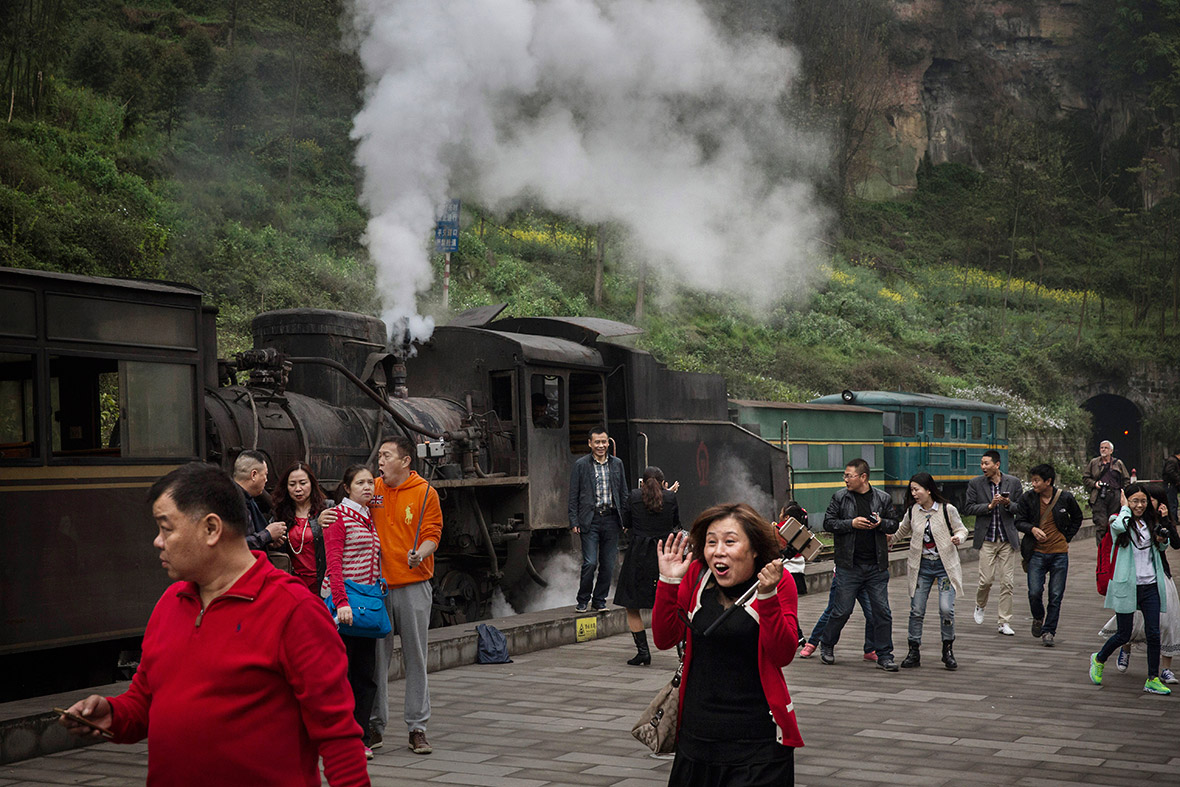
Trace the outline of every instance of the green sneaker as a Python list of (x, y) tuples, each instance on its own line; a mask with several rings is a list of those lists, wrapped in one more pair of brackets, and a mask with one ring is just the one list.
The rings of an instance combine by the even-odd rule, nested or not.
[(1157, 677), (1151, 677), (1145, 683), (1144, 688), (1144, 692), (1161, 695), (1171, 695), (1171, 690)]
[(1105, 664), (1097, 660), (1097, 654), (1096, 652), (1091, 655), (1089, 675), (1092, 682), (1096, 685), (1101, 685), (1104, 668)]

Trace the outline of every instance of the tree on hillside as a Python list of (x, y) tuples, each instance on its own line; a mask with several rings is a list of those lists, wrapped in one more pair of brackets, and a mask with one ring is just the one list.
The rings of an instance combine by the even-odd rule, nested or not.
[(182, 115), (186, 103), (197, 82), (197, 77), (190, 58), (180, 46), (172, 46), (165, 50), (154, 70), (153, 81), (154, 104), (156, 109), (161, 112), (167, 136), (171, 139), (173, 128)]
[(881, 112), (885, 98), (883, 87), (887, 76), (888, 60), (886, 41), (892, 14), (881, 0), (800, 0), (784, 35), (802, 52), (805, 100), (815, 108), (820, 125), (826, 128), (833, 143), (832, 182), (829, 186), (843, 216), (846, 198), (869, 169), (873, 126)]

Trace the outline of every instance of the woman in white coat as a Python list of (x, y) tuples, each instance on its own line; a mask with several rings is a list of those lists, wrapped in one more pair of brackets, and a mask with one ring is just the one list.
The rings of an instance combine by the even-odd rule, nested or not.
[(904, 668), (920, 667), (920, 648), (924, 617), (930, 590), (937, 582), (942, 646), (942, 661), (948, 670), (958, 669), (953, 653), (954, 629), (954, 604), (956, 595), (963, 592), (961, 566), (957, 546), (967, 538), (968, 533), (956, 508), (943, 497), (931, 475), (923, 472), (911, 477), (906, 498), (906, 510), (894, 539), (910, 538), (907, 566), (908, 587), (911, 599), (908, 633), (909, 652), (900, 666)]

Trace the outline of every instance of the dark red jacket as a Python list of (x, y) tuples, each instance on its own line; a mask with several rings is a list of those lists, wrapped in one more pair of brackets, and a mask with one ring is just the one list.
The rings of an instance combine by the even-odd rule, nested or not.
[(128, 743), (149, 739), (148, 785), (321, 785), (318, 761), (321, 756), (330, 785), (369, 785), (360, 727), (355, 721), (344, 646), (323, 603), (298, 580), (274, 568), (262, 552), (253, 552), (255, 563), (227, 592), (213, 600), (203, 612), (196, 584), (178, 581), (166, 590), (153, 611), (145, 633), (142, 660), (128, 691), (112, 699), (114, 741)]
[[(794, 580), (785, 570), (776, 592), (765, 599), (758, 595), (749, 607), (759, 625), (758, 666), (762, 687), (777, 728), (777, 741), (785, 746), (802, 747), (803, 743), (782, 669), (792, 661), (798, 646), (797, 590)], [(684, 579), (677, 585), (662, 578), (658, 582), (652, 617), (653, 641), (658, 649), (672, 648), (684, 635), (686, 625), (676, 611), (682, 608), (691, 618), (700, 607), (700, 596), (712, 572), (704, 571), (700, 561), (693, 561)], [(685, 648), (683, 679), (679, 688), (679, 707), (683, 708), (684, 694), (690, 672), (693, 642), (690, 631)]]

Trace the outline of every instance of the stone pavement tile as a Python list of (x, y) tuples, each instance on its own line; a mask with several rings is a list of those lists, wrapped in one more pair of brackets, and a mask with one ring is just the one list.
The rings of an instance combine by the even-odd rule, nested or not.
[(880, 730), (863, 730), (855, 735), (859, 737), (870, 737), (897, 740), (903, 742), (916, 742), (940, 745), (952, 745), (957, 739), (952, 737), (928, 735), (909, 732)]
[(662, 780), (646, 780), (635, 778), (628, 778), (621, 781), (611, 782), (612, 787), (653, 787), (653, 785), (661, 785), (666, 784), (666, 779)]
[[(855, 769), (847, 769), (836, 772), (832, 783), (840, 783), (846, 781), (867, 782), (885, 785), (898, 783), (898, 774), (893, 771), (879, 771)], [(932, 787), (939, 787), (946, 784), (946, 780), (940, 777), (921, 777), (906, 773), (903, 778), (906, 785), (928, 785)]]
[(5, 766), (0, 773), (0, 778), (11, 778), (22, 784), (67, 784), (88, 785), (101, 778), (102, 774), (85, 773), (70, 771), (56, 771), (43, 768), (27, 763), (39, 763), (36, 759), (10, 766)]
[(1058, 753), (1059, 747), (1030, 744), (1020, 744), (1013, 741), (1006, 741), (963, 739), (958, 739), (954, 745), (960, 747), (976, 749), (1012, 750), (1023, 751), (1031, 753), (1050, 754)]
[(406, 763), (402, 766), (408, 770), (432, 770), (455, 774), (470, 774), (491, 777), (504, 777), (515, 773), (521, 769), (485, 763), (434, 762), (433, 757), (427, 758), (419, 756), (419, 762)]
[(632, 778), (649, 780), (660, 778), (666, 783), (668, 776), (667, 771), (657, 774), (652, 771), (639, 768), (622, 767), (614, 765), (597, 765), (587, 769), (582, 773), (620, 778)]
[(448, 744), (461, 743), (481, 744), (498, 747), (527, 749), (540, 743), (540, 739), (515, 736), (482, 734), (475, 732), (454, 732), (447, 735)]
[(145, 783), (143, 778), (135, 778), (112, 776), (107, 776), (93, 782), (88, 783), (88, 787), (139, 787)]
[(1038, 753), (1008, 749), (1004, 749), (996, 752), (997, 757), (1028, 760), (1035, 760), (1040, 762), (1065, 764), (1087, 768), (1096, 768), (1104, 762), (1103, 758), (1084, 757), (1067, 755)]
[(101, 762), (125, 764), (132, 761), (141, 762), (146, 768), (147, 760), (147, 750), (137, 751), (126, 750), (122, 747), (115, 744), (107, 744), (103, 746), (93, 746), (72, 750), (58, 754), (47, 756), (44, 761), (55, 759), (66, 759), (77, 762)]
[(68, 771), (74, 771), (85, 768), (88, 763), (84, 760), (76, 758), (65, 758), (51, 755), (36, 759), (37, 767), (48, 770), (67, 772)]
[(658, 760), (642, 755), (638, 755), (631, 757), (605, 756), (597, 752), (580, 752), (574, 751), (556, 758), (561, 761), (586, 763), (591, 766), (611, 766), (625, 768), (656, 769), (664, 765), (666, 761)]
[(1167, 764), (1127, 760), (1107, 759), (1102, 763), (1102, 768), (1107, 769), (1174, 774), (1180, 778), (1175, 767)]
[(146, 780), (148, 769), (146, 761), (141, 764), (129, 761), (124, 763), (106, 762), (97, 762), (87, 766), (86, 772), (93, 774), (132, 778), (138, 778), (142, 781)]
[(543, 780), (508, 777), (500, 777), (475, 774), (455, 773), (446, 773), (428, 780), (433, 784), (448, 784), (471, 785), (477, 787), (544, 787), (547, 782)]

